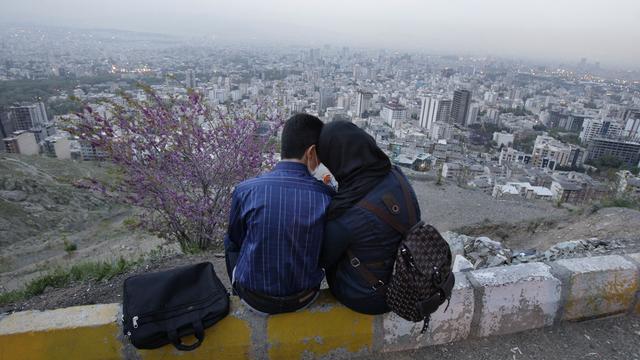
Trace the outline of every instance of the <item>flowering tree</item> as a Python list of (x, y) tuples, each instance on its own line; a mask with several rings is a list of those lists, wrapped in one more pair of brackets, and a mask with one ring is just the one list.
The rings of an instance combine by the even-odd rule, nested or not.
[(112, 115), (98, 114), (89, 106), (70, 123), (70, 132), (106, 152), (115, 164), (121, 167), (123, 175), (119, 193), (129, 202), (144, 209), (140, 224), (166, 238), (178, 242), (184, 251), (203, 249), (220, 242), (227, 221), (233, 187), (239, 182), (259, 174), (274, 163), (275, 145), (274, 136), (284, 121), (276, 106), (262, 106), (252, 111), (210, 106), (198, 92), (189, 91), (187, 98), (161, 97), (149, 87), (143, 87), (148, 97), (149, 101), (138, 101), (123, 93), (120, 102), (104, 101)]

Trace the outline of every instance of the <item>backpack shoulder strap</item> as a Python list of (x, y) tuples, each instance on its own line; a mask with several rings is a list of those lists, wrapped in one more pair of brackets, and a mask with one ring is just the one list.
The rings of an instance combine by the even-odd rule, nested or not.
[(356, 205), (362, 208), (369, 211), (375, 215), (381, 220), (388, 225), (403, 235), (403, 236), (407, 234), (408, 228), (391, 215), (389, 212), (377, 206), (365, 199), (363, 199)]
[(417, 213), (412, 198), (408, 182), (394, 166), (392, 172), (400, 185), (404, 196), (405, 206), (407, 211), (409, 223), (409, 227), (406, 226), (399, 221), (388, 211), (377, 206), (365, 199), (360, 201), (355, 205), (371, 212), (384, 222), (393, 228), (404, 236), (405, 236), (410, 228), (417, 223)]
[(367, 268), (365, 264), (360, 261), (351, 250), (347, 250), (347, 254), (350, 264), (360, 275), (371, 287), (375, 291), (383, 294), (386, 290), (385, 283), (381, 280)]
[[(387, 210), (375, 205), (366, 199), (360, 201), (355, 205), (369, 211), (385, 223), (400, 233), (403, 237), (406, 236), (411, 227), (417, 223), (417, 216), (414, 204), (413, 204), (407, 181), (402, 176), (397, 169), (393, 168), (392, 172), (401, 186), (405, 201), (409, 219), (409, 227), (404, 225)], [(379, 279), (357, 258), (353, 252), (349, 249), (347, 254), (350, 264), (371, 287), (377, 292), (386, 292), (385, 283)]]
[(392, 172), (396, 178), (400, 185), (403, 193), (406, 207), (408, 213), (410, 226), (414, 226), (417, 222), (417, 214), (411, 195), (408, 182), (400, 173), (398, 169), (394, 167), (392, 170)]

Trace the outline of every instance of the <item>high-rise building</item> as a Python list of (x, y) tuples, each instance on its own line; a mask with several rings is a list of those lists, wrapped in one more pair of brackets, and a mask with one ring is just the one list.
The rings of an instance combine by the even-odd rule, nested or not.
[(468, 125), (466, 124), (471, 98), (471, 92), (467, 90), (462, 89), (454, 91), (452, 104), (451, 105), (450, 122), (455, 123), (461, 125)]
[(334, 96), (333, 91), (331, 88), (325, 87), (321, 87), (319, 91), (319, 97), (318, 112), (323, 113), (327, 108), (332, 106), (334, 102)]
[(349, 109), (350, 105), (350, 98), (348, 94), (343, 94), (337, 97), (337, 103), (336, 105), (337, 107), (341, 107), (345, 109)]
[(353, 78), (356, 82), (361, 76), (361, 67), (359, 64), (355, 64), (353, 68)]
[(230, 94), (231, 96), (231, 100), (235, 102), (236, 102), (242, 99), (242, 97), (241, 93), (239, 89), (233, 89), (235, 90), (231, 90)]
[(419, 115), (419, 123), (420, 127), (430, 130), (431, 126), (432, 122), (431, 123), (429, 115), (432, 108), (435, 104), (435, 99), (426, 95), (425, 97), (421, 97), (421, 107)]
[(596, 160), (604, 156), (609, 156), (614, 157), (622, 161), (627, 165), (632, 167), (640, 165), (640, 142), (598, 137), (594, 137), (589, 143), (587, 147), (587, 152), (586, 159), (591, 161)]
[(548, 168), (554, 170), (558, 166), (566, 167), (582, 163), (583, 152), (574, 150), (579, 147), (561, 142), (549, 136), (539, 135), (535, 141), (532, 156), (532, 166), (540, 168)]
[(227, 96), (225, 92), (225, 89), (219, 88), (220, 89), (216, 89), (214, 93), (214, 99), (219, 103), (224, 103), (226, 100)]
[(186, 73), (186, 77), (185, 84), (187, 88), (195, 88), (196, 86), (196, 81), (195, 74), (193, 69), (189, 69)]
[(290, 104), (290, 108), (293, 114), (303, 112), (304, 108), (307, 106), (307, 102), (303, 100), (300, 100), (296, 99)]
[(356, 112), (356, 116), (361, 117), (362, 117), (365, 112), (370, 108), (370, 103), (373, 96), (374, 95), (370, 92), (359, 90), (357, 96)]
[(452, 100), (448, 99), (441, 99), (436, 109), (437, 110), (436, 114), (435, 121), (448, 123), (449, 121), (451, 110), (452, 104)]
[(440, 96), (427, 96), (421, 98), (421, 108), (419, 116), (419, 122), (421, 127), (430, 131), (435, 121), (443, 122), (448, 122), (451, 108), (451, 100), (441, 98)]
[(640, 118), (640, 108), (626, 108), (622, 114), (622, 119), (626, 121), (627, 120), (631, 118)]
[(12, 124), (14, 131), (25, 130), (29, 130), (35, 128), (40, 128), (44, 126), (48, 123), (48, 120), (44, 103), (40, 102), (31, 105), (13, 106), (9, 108), (9, 120)]
[(588, 142), (595, 137), (618, 137), (622, 135), (624, 130), (623, 126), (619, 124), (615, 121), (609, 119), (605, 120), (593, 119), (585, 119), (582, 126), (582, 130), (580, 133), (580, 138), (583, 143), (587, 143)]
[(466, 121), (466, 126), (476, 123), (480, 110), (480, 105), (475, 103), (470, 105), (469, 110)]
[(583, 114), (570, 113), (568, 117), (564, 117), (560, 119), (559, 127), (568, 131), (575, 132), (580, 132), (584, 125), (585, 121), (593, 120), (591, 119), (593, 118)]
[(390, 102), (383, 107), (380, 115), (389, 126), (393, 128), (399, 128), (403, 120), (405, 120), (406, 114), (406, 107), (402, 105), (397, 102)]
[[(1, 106), (0, 109), (0, 140), (9, 137), (14, 131), (13, 126), (11, 121), (9, 121), (8, 114)], [(5, 151), (4, 142), (0, 142), (0, 152)]]
[(490, 91), (492, 92), (486, 92), (484, 95), (484, 100), (487, 104), (492, 105), (493, 105), (496, 103), (498, 98), (498, 94), (496, 92)]
[(624, 136), (630, 139), (640, 140), (640, 110), (635, 109), (625, 111), (624, 118), (625, 123)]
[(39, 143), (46, 137), (55, 133), (55, 127), (48, 120), (44, 103), (39, 102), (29, 105), (17, 105), (9, 108), (8, 121), (4, 122), (9, 126), (3, 126), (6, 130), (10, 129), (16, 131), (26, 130), (33, 133), (36, 139), (36, 142)]

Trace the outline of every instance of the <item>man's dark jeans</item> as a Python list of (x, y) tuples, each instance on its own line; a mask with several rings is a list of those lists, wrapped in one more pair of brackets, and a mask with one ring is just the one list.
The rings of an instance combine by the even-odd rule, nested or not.
[(228, 275), (234, 292), (250, 306), (258, 311), (269, 314), (276, 314), (280, 313), (293, 312), (303, 308), (315, 300), (318, 289), (314, 289), (306, 290), (300, 293), (285, 297), (277, 297), (260, 294), (244, 288), (238, 284), (233, 282), (233, 270), (237, 263), (239, 256), (239, 251), (235, 251), (236, 249), (227, 248), (225, 251), (225, 258)]

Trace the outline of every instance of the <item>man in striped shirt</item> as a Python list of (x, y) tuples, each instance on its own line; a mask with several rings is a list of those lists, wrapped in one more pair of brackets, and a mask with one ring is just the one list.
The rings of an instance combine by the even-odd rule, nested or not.
[(224, 240), (228, 272), (235, 291), (247, 305), (261, 313), (272, 314), (299, 310), (315, 300), (324, 274), (319, 265), (319, 257), (324, 228), (325, 212), (330, 202), (333, 190), (311, 175), (319, 164), (316, 152), (316, 146), (323, 124), (317, 117), (306, 114), (296, 114), (287, 121), (283, 129), (281, 141), (281, 155), (282, 159), (271, 172), (243, 182), (237, 186), (233, 194), (228, 233)]

